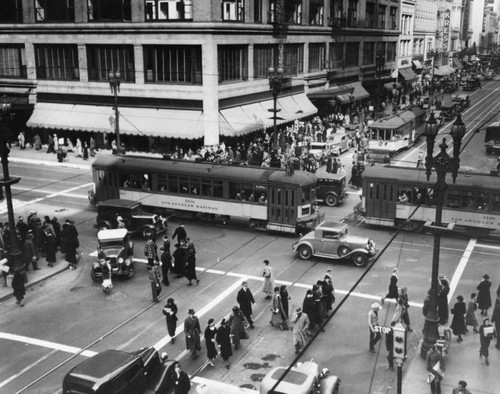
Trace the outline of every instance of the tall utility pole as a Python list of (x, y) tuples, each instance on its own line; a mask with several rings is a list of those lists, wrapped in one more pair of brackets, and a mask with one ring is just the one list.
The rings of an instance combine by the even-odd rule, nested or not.
[(121, 75), (119, 71), (111, 71), (108, 76), (109, 80), (110, 86), (111, 91), (114, 96), (115, 127), (115, 140), (117, 148), (116, 147), (116, 152), (112, 152), (117, 155), (121, 153), (121, 145), (120, 136), (119, 121), (118, 98), (118, 92), (120, 91)]

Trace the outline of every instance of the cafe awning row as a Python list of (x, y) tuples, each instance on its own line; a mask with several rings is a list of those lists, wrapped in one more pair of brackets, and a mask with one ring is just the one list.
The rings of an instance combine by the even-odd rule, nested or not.
[[(132, 135), (143, 135), (161, 137), (193, 139), (203, 138), (203, 111), (143, 108), (119, 107), (120, 117), (119, 121), (120, 133)], [(35, 105), (34, 111), (27, 123), (27, 127), (35, 127), (51, 129), (62, 129), (80, 131), (113, 133), (115, 129), (114, 122), (114, 111), (111, 107), (73, 104), (46, 103), (40, 102)]]
[(412, 62), (416, 69), (423, 69), (423, 67), (420, 61), (418, 60), (413, 60)]
[(418, 80), (418, 75), (410, 68), (406, 68), (402, 69), (399, 69), (398, 71), (401, 77), (407, 82), (413, 82), (417, 80)]
[[(219, 110), (219, 131), (220, 135), (229, 136), (240, 136), (267, 127), (273, 126), (273, 100), (253, 103), (225, 109)], [(279, 97), (277, 101), (277, 107), (280, 111), (277, 114), (277, 125), (281, 124), (312, 115), (317, 114), (317, 109), (310, 101), (305, 93), (288, 96)]]
[(362, 82), (356, 82), (352, 83), (341, 85), (347, 88), (351, 88), (353, 89), (352, 93), (346, 93), (337, 95), (336, 97), (340, 102), (342, 104), (350, 103), (351, 101), (350, 95), (351, 96), (352, 95), (354, 99), (354, 101), (357, 101), (365, 99), (370, 97), (370, 95), (363, 87), (361, 83)]
[(444, 66), (436, 67), (435, 67), (434, 71), (434, 75), (439, 76), (446, 76), (451, 74), (455, 72), (456, 70), (448, 65), (442, 65)]
[(320, 99), (324, 98), (328, 99), (332, 99), (337, 96), (343, 94), (349, 94), (353, 92), (354, 88), (349, 86), (343, 85), (336, 85), (328, 88), (313, 92), (306, 94), (311, 99)]

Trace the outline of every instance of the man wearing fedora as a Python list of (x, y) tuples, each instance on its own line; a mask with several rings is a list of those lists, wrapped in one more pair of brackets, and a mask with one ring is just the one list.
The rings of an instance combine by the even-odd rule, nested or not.
[(377, 342), (382, 338), (380, 332), (376, 331), (375, 327), (379, 325), (378, 317), (378, 313), (383, 307), (378, 303), (374, 303), (371, 305), (371, 309), (368, 313), (368, 318), (369, 334), (370, 334), (369, 341), (369, 347), (371, 352), (375, 354), (375, 346)]
[(458, 383), (458, 387), (454, 388), (453, 387), (452, 394), (473, 394), (466, 388), (467, 386), (467, 382), (460, 380)]
[(477, 287), (478, 292), (477, 297), (478, 309), (482, 312), (480, 312), (482, 316), (487, 316), (488, 310), (492, 305), (490, 291), (491, 285), (490, 278), (488, 274), (484, 274), (481, 281)]
[(295, 353), (299, 353), (302, 348), (306, 342), (306, 335), (308, 335), (309, 321), (307, 314), (304, 314), (301, 307), (298, 307), (292, 316), (291, 323), (293, 327), (293, 338), (295, 349)]

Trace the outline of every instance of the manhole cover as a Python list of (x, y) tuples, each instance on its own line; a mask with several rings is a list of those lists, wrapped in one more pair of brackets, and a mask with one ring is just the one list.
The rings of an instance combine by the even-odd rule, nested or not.
[(83, 286), (77, 286), (70, 288), (69, 292), (70, 291), (71, 292), (75, 292), (80, 290), (84, 288)]
[(277, 358), (281, 358), (281, 356), (274, 354), (269, 354), (267, 355), (263, 357), (262, 356), (262, 360), (269, 361), (273, 361), (277, 359)]
[(252, 369), (254, 370), (264, 368), (268, 368), (270, 364), (266, 363), (263, 364), (250, 362), (249, 363), (245, 363), (243, 366), (247, 369)]
[(252, 374), (250, 377), (251, 380), (255, 382), (261, 382), (265, 376), (265, 374)]

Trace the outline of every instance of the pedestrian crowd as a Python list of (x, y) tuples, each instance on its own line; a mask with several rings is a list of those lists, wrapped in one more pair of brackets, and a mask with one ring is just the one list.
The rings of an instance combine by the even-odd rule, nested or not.
[(38, 215), (36, 211), (31, 211), (27, 218), (20, 216), (14, 228), (8, 223), (0, 223), (0, 263), (4, 282), (3, 286), (7, 287), (11, 279), (17, 304), (24, 306), (25, 284), (28, 280), (28, 272), (32, 269), (36, 271), (41, 269), (40, 262), (43, 258), (50, 269), (56, 264), (58, 252), (65, 255), (65, 259), (70, 269), (76, 269), (81, 255), (78, 251), (79, 246), (78, 232), (73, 221), (68, 219), (61, 225), (56, 217), (44, 216), (43, 221)]

